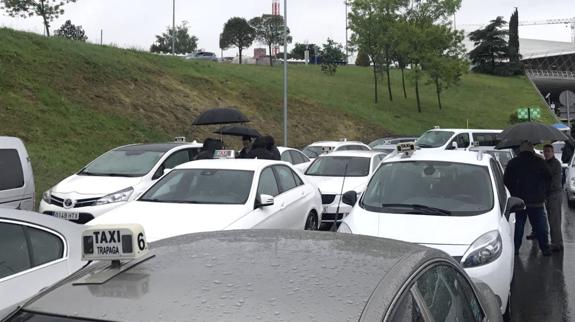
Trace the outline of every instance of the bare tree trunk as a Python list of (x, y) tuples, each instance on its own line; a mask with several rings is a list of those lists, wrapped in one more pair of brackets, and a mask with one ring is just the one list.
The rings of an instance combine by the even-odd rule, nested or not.
[(270, 62), (270, 66), (273, 67), (272, 49), (272, 44), (267, 45), (269, 46), (269, 52)]
[(439, 109), (442, 110), (441, 96), (441, 92), (440, 87), (439, 80), (436, 76), (435, 79), (436, 90), (437, 96)]
[(238, 47), (239, 51), (239, 64), (242, 64), (242, 49), (243, 49), (242, 47)]
[(420, 97), (419, 90), (419, 72), (417, 68), (418, 68), (416, 63), (415, 78), (415, 84), (416, 96), (418, 112), (420, 113), (422, 112), (421, 107)]
[(377, 105), (378, 101), (378, 88), (377, 71), (377, 65), (374, 59), (373, 66), (374, 84), (374, 96), (375, 102)]
[(47, 15), (45, 5), (46, 0), (40, 0), (40, 15), (42, 16), (46, 34), (47, 37), (50, 37), (50, 24)]
[(407, 95), (405, 83), (404, 70), (406, 68), (402, 67), (401, 69), (402, 79), (402, 83), (404, 95), (404, 99), (405, 97), (407, 100)]
[(386, 69), (387, 79), (387, 83), (389, 98), (390, 101), (393, 101), (393, 97), (391, 88), (390, 71), (390, 64), (389, 53), (389, 49), (390, 48), (386, 47), (385, 52), (386, 58), (385, 56), (386, 62)]

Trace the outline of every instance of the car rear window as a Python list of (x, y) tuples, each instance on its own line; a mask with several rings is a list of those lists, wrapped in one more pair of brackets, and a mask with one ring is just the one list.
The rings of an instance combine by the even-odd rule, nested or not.
[(17, 149), (0, 149), (0, 190), (7, 190), (19, 188), (24, 186), (24, 178), (21, 160), (18, 153)]

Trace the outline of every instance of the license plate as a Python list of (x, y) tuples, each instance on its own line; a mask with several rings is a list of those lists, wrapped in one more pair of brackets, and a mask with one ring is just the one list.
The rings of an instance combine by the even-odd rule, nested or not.
[(56, 211), (58, 212), (54, 212), (54, 217), (66, 220), (78, 220), (79, 218), (79, 213), (77, 212), (62, 212)]

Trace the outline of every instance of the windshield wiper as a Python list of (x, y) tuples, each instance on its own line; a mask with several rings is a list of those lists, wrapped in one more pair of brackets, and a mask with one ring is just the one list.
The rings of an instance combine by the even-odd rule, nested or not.
[(381, 205), (383, 206), (381, 207), (399, 208), (410, 208), (422, 214), (441, 215), (447, 216), (451, 215), (451, 211), (439, 208), (432, 207), (418, 204), (401, 204), (385, 203)]

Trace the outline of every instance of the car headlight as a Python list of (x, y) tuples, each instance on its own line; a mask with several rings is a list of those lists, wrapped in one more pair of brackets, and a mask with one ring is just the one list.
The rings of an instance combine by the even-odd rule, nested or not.
[(473, 242), (463, 257), (461, 262), (462, 262), (464, 268), (467, 268), (481, 266), (495, 261), (502, 254), (502, 240), (498, 231), (491, 231), (481, 236)]
[(342, 222), (339, 227), (337, 231), (338, 232), (340, 233), (353, 234), (351, 228), (344, 222)]
[(99, 199), (95, 202), (95, 205), (102, 205), (119, 202), (128, 201), (134, 190), (132, 187), (130, 187), (119, 191), (105, 196)]
[(42, 195), (42, 200), (47, 203), (51, 203), (51, 190), (49, 190), (45, 191)]

